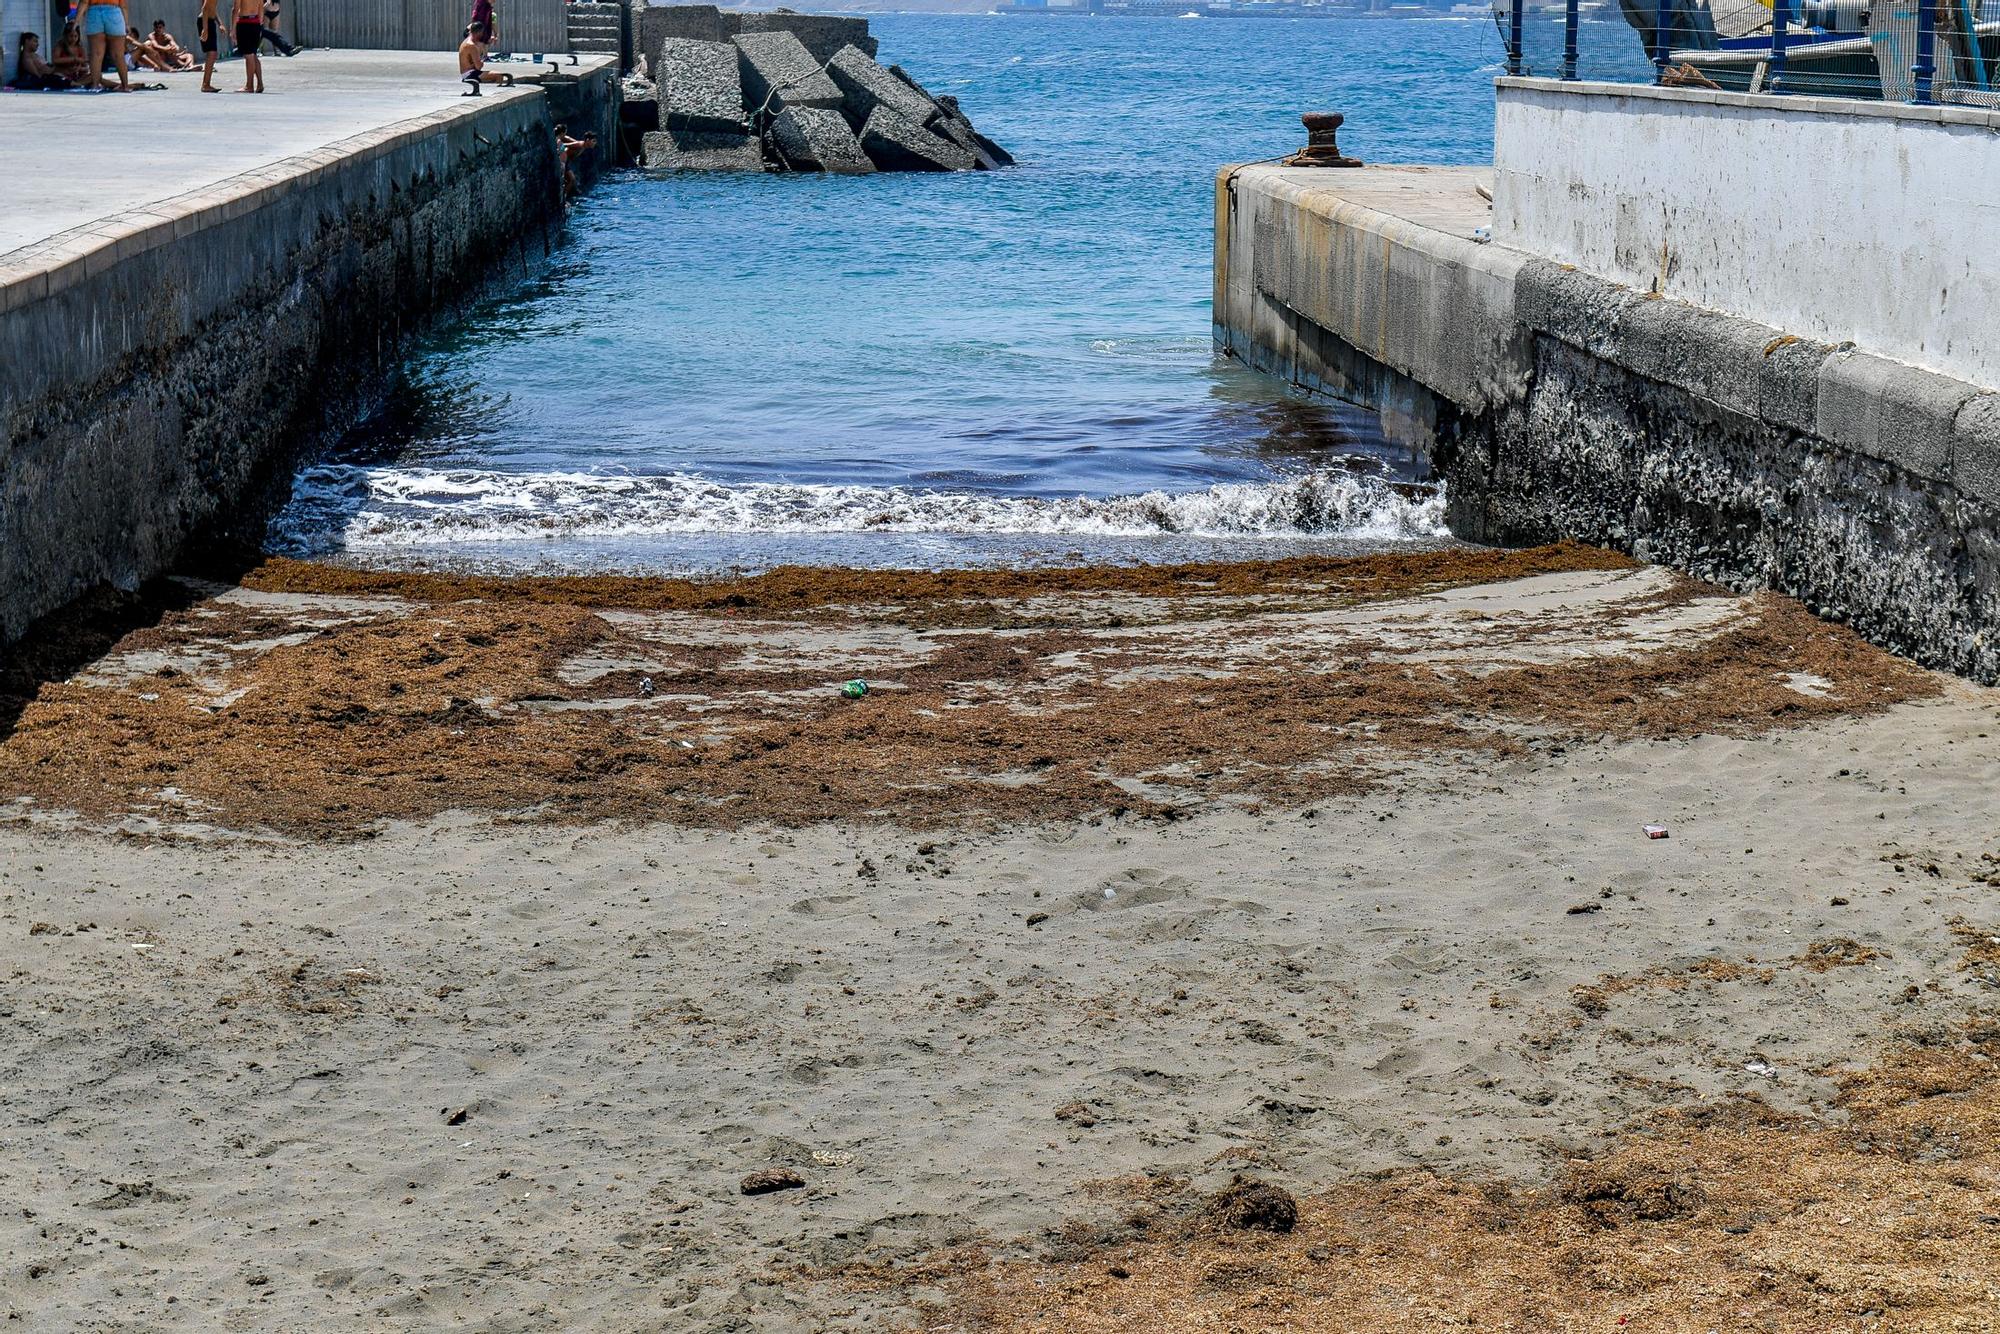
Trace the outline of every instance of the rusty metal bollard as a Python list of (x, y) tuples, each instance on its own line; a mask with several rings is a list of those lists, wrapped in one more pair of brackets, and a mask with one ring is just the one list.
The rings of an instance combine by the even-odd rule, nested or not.
[(1291, 167), (1356, 168), (1364, 165), (1360, 160), (1342, 155), (1336, 140), (1337, 131), (1344, 122), (1344, 116), (1332, 113), (1305, 113), (1300, 119), (1308, 132), (1308, 145), (1298, 152), (1283, 159), (1281, 165)]

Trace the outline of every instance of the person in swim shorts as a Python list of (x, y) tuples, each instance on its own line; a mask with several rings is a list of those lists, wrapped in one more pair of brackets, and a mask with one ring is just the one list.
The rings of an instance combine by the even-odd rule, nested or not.
[(125, 0), (84, 0), (77, 18), (88, 47), (88, 75), (90, 80), (106, 88), (113, 86), (101, 79), (107, 56), (115, 65), (118, 74), (117, 91), (129, 91), (130, 85), (127, 60), (128, 28)]
[(233, 0), (234, 29), (233, 33), (235, 53), (244, 60), (246, 81), (243, 92), (261, 94), (265, 91), (259, 51), (263, 40), (262, 21), (262, 0)]
[(487, 32), (483, 26), (475, 23), (469, 26), (459, 49), (459, 67), (461, 81), (467, 85), (464, 96), (481, 96), (481, 84), (492, 83), (512, 85), (513, 75), (505, 73), (490, 73), (485, 70)]
[(202, 0), (197, 20), (197, 35), (203, 63), (203, 78), (200, 90), (205, 93), (214, 93), (219, 91), (213, 83), (213, 75), (217, 59), (219, 40), (219, 21), (217, 0)]

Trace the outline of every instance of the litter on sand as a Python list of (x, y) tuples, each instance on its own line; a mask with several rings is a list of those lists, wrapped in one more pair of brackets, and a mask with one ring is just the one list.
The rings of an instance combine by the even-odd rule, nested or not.
[(860, 679), (853, 679), (844, 683), (841, 688), (841, 692), (846, 698), (857, 699), (864, 697), (868, 692), (869, 688), (866, 682)]
[(1643, 831), (1648, 839), (1665, 839), (1669, 837), (1669, 831), (1666, 826), (1654, 824), (1643, 825)]

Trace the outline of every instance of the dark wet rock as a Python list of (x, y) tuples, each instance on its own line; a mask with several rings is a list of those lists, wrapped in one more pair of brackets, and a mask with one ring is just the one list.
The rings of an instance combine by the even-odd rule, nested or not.
[(1225, 1228), (1286, 1233), (1292, 1231), (1297, 1222), (1297, 1202), (1290, 1193), (1277, 1186), (1239, 1174), (1229, 1185), (1211, 1197), (1204, 1211), (1208, 1218)]
[(723, 133), (742, 132), (746, 119), (738, 52), (732, 43), (672, 38), (664, 41), (655, 69), (661, 92), (662, 126), (667, 129)]
[(860, 136), (863, 149), (879, 168), (889, 171), (958, 171), (975, 169), (976, 160), (962, 148), (934, 135), (884, 107), (878, 106), (868, 117)]
[(793, 33), (782, 31), (743, 33), (733, 40), (738, 52), (745, 106), (753, 112), (775, 113), (787, 107), (841, 108), (845, 96)]
[(845, 118), (839, 112), (822, 108), (788, 107), (773, 120), (772, 136), (788, 167), (794, 170), (822, 171), (838, 174), (868, 174), (876, 170)]

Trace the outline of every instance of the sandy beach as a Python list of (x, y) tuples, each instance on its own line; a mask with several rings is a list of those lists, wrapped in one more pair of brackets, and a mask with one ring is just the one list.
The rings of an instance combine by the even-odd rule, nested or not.
[[(795, 571), (717, 582), (409, 577), (272, 561), (230, 582), (181, 581), (77, 626), (16, 666), (0, 749), (1, 1083), (1, 1309), (18, 1329), (960, 1330), (1989, 1329), (2000, 1323), (2000, 820), (2000, 696), (1901, 661), (1771, 595), (1739, 595), (1583, 547), (1227, 566), (943, 575)], [(1243, 1175), (1297, 1201), (1287, 1230), (1216, 1201)]]

